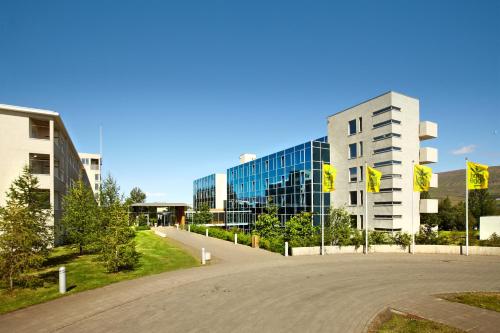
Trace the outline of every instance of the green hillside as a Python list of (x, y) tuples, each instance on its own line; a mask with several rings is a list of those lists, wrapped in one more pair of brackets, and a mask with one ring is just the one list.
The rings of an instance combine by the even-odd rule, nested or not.
[[(432, 189), (430, 191), (431, 198), (443, 199), (448, 196), (453, 203), (465, 200), (465, 169), (457, 170), (438, 173), (439, 177), (438, 182), (438, 188)], [(492, 197), (500, 200), (500, 166), (489, 167), (490, 176), (489, 181), (489, 192)], [(500, 204), (500, 201), (496, 202)]]

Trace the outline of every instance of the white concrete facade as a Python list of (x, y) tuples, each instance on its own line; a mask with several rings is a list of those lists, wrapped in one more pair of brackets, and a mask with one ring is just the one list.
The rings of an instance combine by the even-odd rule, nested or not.
[(215, 200), (216, 204), (215, 206), (215, 210), (220, 210), (224, 211), (224, 203), (227, 199), (227, 176), (224, 172), (224, 174), (216, 174), (216, 179), (215, 196), (216, 194)]
[[(371, 230), (412, 232), (412, 218), (413, 220), (413, 232), (418, 232), (420, 223), (420, 212), (423, 212), (420, 203), (420, 193), (413, 191), (413, 164), (437, 162), (437, 150), (432, 148), (420, 149), (420, 141), (437, 137), (437, 124), (430, 122), (420, 122), (419, 100), (394, 92), (389, 92), (328, 117), (328, 141), (330, 145), (331, 163), (337, 170), (336, 189), (331, 195), (331, 207), (346, 207), (360, 229), (364, 229), (364, 203), (365, 173), (364, 164), (382, 171), (381, 193), (368, 193), (368, 226)], [(426, 202), (425, 207), (434, 207), (436, 203)], [(431, 182), (433, 186), (437, 186), (437, 178)]]
[(92, 189), (97, 200), (100, 193), (100, 187), (102, 179), (102, 159), (100, 154), (84, 153), (78, 153), (88, 178)]
[(482, 240), (486, 240), (491, 237), (495, 232), (497, 236), (500, 236), (500, 216), (481, 216), (480, 219), (480, 225), (479, 229), (480, 231), (480, 235), (479, 239)]
[(6, 205), (6, 192), (9, 188), (13, 180), (20, 176), (24, 166), (30, 166), (33, 172), (38, 179), (40, 189), (47, 191), (54, 217), (49, 223), (54, 227), (56, 245), (60, 242), (60, 221), (62, 210), (62, 199), (73, 182), (81, 176), (88, 185), (89, 183), (76, 149), (73, 144), (59, 114), (52, 111), (0, 104), (0, 160), (0, 206)]

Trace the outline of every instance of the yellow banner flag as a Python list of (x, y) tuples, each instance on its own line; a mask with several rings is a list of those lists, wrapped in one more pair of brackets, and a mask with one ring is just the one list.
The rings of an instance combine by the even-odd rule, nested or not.
[(366, 175), (367, 183), (366, 181), (367, 192), (379, 192), (380, 190), (380, 182), (382, 173), (374, 168), (368, 167), (367, 166)]
[(488, 183), (489, 175), (488, 166), (468, 161), (467, 164), (467, 176), (468, 188), (469, 190), (484, 189), (488, 189)]
[(322, 166), (323, 171), (322, 180), (322, 192), (333, 192), (335, 189), (336, 169), (332, 166), (329, 164), (323, 163), (323, 168)]
[(419, 165), (415, 165), (414, 168), (414, 191), (417, 192), (427, 192), (429, 189), (432, 176), (432, 170), (430, 167)]

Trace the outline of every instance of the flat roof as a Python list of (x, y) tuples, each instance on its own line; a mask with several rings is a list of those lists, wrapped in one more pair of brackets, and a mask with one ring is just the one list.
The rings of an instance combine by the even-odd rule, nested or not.
[(388, 94), (393, 93), (400, 95), (417, 100), (419, 100), (417, 98), (404, 94), (400, 93), (396, 91), (391, 90), (376, 96), (368, 99), (352, 106), (344, 109), (328, 116), (326, 117), (328, 118), (346, 111), (373, 100)]
[(4, 104), (0, 104), (0, 109), (4, 109), (6, 110), (23, 112), (27, 113), (40, 114), (52, 116), (59, 116), (59, 113), (49, 110), (41, 109), (26, 107), (12, 105)]
[(136, 203), (129, 205), (132, 207), (189, 207), (189, 204), (185, 203), (176, 203), (156, 202), (152, 202), (150, 203)]

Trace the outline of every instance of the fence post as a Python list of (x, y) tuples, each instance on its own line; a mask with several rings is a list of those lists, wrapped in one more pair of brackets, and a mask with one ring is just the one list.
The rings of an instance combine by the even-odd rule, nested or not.
[(285, 243), (285, 252), (284, 256), (287, 257), (288, 257), (288, 248), (289, 246), (287, 240)]
[(190, 232), (190, 225), (188, 225), (188, 232)]
[(236, 232), (234, 235), (234, 244), (238, 244), (238, 235)]
[(208, 236), (208, 227), (206, 230), (206, 234), (205, 232), (207, 238)]
[(63, 294), (66, 292), (66, 275), (65, 268), (64, 266), (59, 268), (59, 291), (62, 295)]
[(201, 261), (202, 265), (205, 265), (206, 264), (205, 253), (205, 248), (202, 248), (201, 255)]

